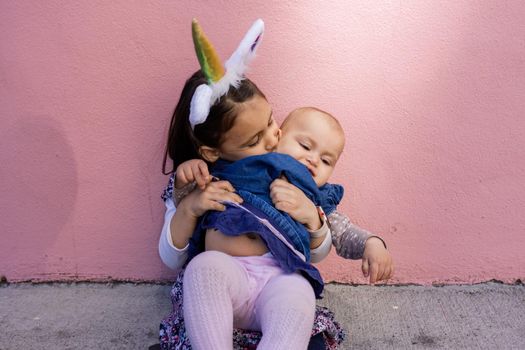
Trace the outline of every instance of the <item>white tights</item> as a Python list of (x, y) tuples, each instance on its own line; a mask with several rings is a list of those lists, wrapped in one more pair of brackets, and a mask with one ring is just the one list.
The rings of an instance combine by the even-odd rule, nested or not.
[(206, 251), (195, 257), (188, 265), (184, 274), (183, 291), (185, 325), (193, 349), (210, 349), (227, 350), (233, 348), (232, 334), (235, 327), (262, 331), (262, 339), (258, 346), (259, 350), (299, 349), (303, 350), (307, 348), (315, 315), (315, 297), (312, 287), (306, 279), (298, 274), (284, 274), (273, 258), (264, 256), (258, 257), (233, 257), (217, 251)]

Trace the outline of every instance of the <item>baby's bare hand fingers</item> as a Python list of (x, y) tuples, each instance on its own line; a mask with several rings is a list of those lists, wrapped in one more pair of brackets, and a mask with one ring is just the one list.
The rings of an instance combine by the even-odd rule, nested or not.
[(272, 199), (285, 198), (295, 198), (295, 192), (288, 188), (276, 187), (273, 190), (272, 188), (270, 192), (270, 196)]
[(389, 275), (390, 271), (389, 267), (385, 267), (385, 270), (383, 274), (383, 278), (382, 279), (386, 281), (387, 280), (390, 278)]
[(387, 273), (384, 265), (379, 265), (378, 272), (378, 274), (377, 281), (381, 281), (386, 279), (387, 277), (386, 278)]
[(388, 270), (388, 279), (392, 278), (394, 275), (394, 266), (392, 265), (390, 265), (390, 268)]
[(271, 198), (274, 203), (277, 202), (285, 200), (286, 200), (290, 197), (287, 194), (279, 191), (273, 191), (269, 194)]
[(383, 264), (384, 266), (384, 275), (383, 279), (387, 279), (391, 278), (393, 271), (393, 266), (392, 261), (390, 257), (387, 257), (384, 262)]
[(287, 213), (293, 209), (291, 205), (287, 202), (282, 201), (280, 202), (274, 203), (275, 208), (281, 211), (287, 212)]
[(277, 186), (273, 186), (275, 187), (270, 188), (270, 197), (273, 198), (279, 194), (282, 193), (283, 189)]
[(370, 283), (373, 284), (377, 281), (378, 271), (378, 267), (377, 263), (372, 263), (370, 267)]
[(270, 186), (270, 189), (277, 187), (287, 188), (286, 187), (290, 184), (286, 181), (281, 179), (277, 179), (273, 181)]
[(387, 263), (384, 268), (383, 280), (387, 280), (391, 278), (392, 271), (392, 267), (391, 264)]

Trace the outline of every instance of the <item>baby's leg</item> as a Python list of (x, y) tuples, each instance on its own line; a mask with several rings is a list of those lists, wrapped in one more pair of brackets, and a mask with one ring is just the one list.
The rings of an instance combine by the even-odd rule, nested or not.
[(249, 296), (248, 281), (244, 269), (229, 255), (215, 251), (206, 251), (196, 256), (188, 265), (185, 272), (183, 284), (184, 306), (184, 318), (189, 339), (193, 349), (216, 349), (225, 350), (233, 348), (232, 334), (233, 330), (233, 311), (239, 308)]
[(263, 350), (270, 349), (274, 350), (281, 349), (299, 349), (303, 350), (307, 348), (311, 333), (315, 314), (315, 296), (312, 288), (308, 281), (296, 272), (295, 274), (283, 274), (273, 277), (264, 288), (261, 292), (256, 302), (256, 314), (257, 320), (260, 325), (263, 334), (262, 339), (257, 348)]

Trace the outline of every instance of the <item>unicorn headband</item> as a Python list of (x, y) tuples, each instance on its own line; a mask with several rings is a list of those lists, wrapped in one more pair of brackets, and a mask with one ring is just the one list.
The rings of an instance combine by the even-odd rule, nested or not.
[(206, 36), (196, 19), (192, 20), (192, 32), (195, 49), (202, 71), (208, 82), (197, 87), (191, 100), (189, 121), (192, 129), (197, 125), (205, 122), (208, 116), (210, 108), (216, 101), (226, 94), (231, 86), (237, 88), (244, 78), (244, 74), (247, 69), (248, 64), (255, 56), (255, 51), (260, 43), (264, 30), (264, 22), (260, 19), (256, 20), (246, 34), (235, 51), (223, 66), (215, 50), (210, 41)]

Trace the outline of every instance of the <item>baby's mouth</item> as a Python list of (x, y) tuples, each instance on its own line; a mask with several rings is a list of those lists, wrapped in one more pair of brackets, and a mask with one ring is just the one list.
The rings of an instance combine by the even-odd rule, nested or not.
[(308, 170), (312, 176), (313, 177), (315, 177), (315, 173), (312, 168), (308, 167), (307, 168)]

